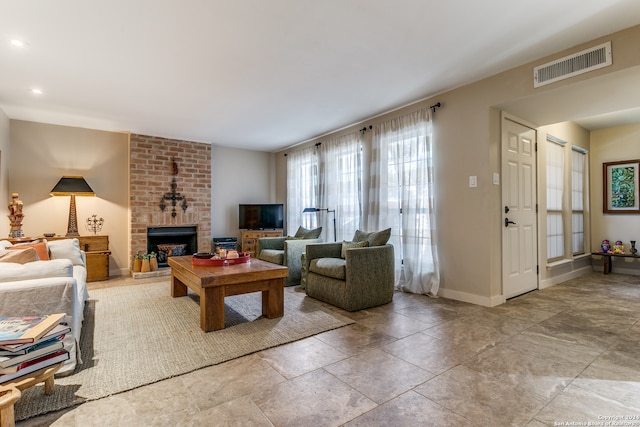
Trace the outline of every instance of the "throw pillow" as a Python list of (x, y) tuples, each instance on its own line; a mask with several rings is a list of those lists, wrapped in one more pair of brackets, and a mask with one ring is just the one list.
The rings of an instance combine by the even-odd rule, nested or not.
[(391, 228), (387, 228), (387, 229), (379, 231), (371, 232), (367, 233), (360, 230), (356, 230), (353, 239), (354, 242), (368, 241), (370, 246), (381, 246), (385, 245), (388, 241), (390, 237), (391, 233)]
[(48, 242), (49, 249), (51, 254), (51, 259), (69, 259), (73, 265), (80, 265), (84, 266), (84, 262), (82, 257), (82, 253), (79, 244), (79, 240), (75, 238), (71, 239), (66, 239), (56, 240)]
[(296, 233), (294, 237), (306, 239), (315, 239), (319, 237), (322, 231), (322, 227), (319, 227), (315, 229), (310, 230), (300, 226)]
[(346, 257), (346, 251), (347, 249), (356, 248), (367, 247), (369, 246), (369, 242), (365, 240), (366, 241), (356, 242), (351, 242), (343, 241), (342, 244), (341, 254), (341, 258), (345, 259)]
[(36, 250), (32, 247), (28, 247), (20, 250), (8, 250), (6, 249), (0, 250), (0, 262), (6, 262), (22, 264), (39, 260)]
[(6, 249), (11, 250), (19, 250), (31, 247), (36, 250), (39, 260), (48, 260), (50, 259), (47, 245), (46, 241), (37, 241), (39, 242), (18, 243)]

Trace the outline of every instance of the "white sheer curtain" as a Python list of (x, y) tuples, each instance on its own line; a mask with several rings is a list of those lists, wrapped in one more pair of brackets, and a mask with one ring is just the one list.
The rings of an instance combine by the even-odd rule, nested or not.
[(371, 150), (372, 155), (368, 210), (366, 214), (368, 230), (392, 227), (392, 235), (390, 243), (394, 244), (396, 261), (396, 287), (404, 291), (436, 296), (439, 288), (439, 276), (433, 205), (434, 201), (433, 186), (431, 123), (428, 108), (382, 123), (375, 126)]
[(287, 154), (287, 235), (293, 235), (300, 225), (309, 229), (318, 227), (316, 215), (302, 213), (303, 209), (307, 207), (316, 207), (319, 202), (318, 181), (319, 177), (318, 156), (316, 153), (316, 147), (312, 146), (291, 152)]
[(316, 207), (335, 210), (336, 226), (336, 233), (334, 237), (333, 222), (333, 213), (325, 212), (319, 212), (318, 217), (322, 219), (324, 241), (334, 241), (351, 240), (356, 230), (360, 227), (362, 215), (362, 145), (358, 131), (323, 141), (320, 147), (320, 204)]

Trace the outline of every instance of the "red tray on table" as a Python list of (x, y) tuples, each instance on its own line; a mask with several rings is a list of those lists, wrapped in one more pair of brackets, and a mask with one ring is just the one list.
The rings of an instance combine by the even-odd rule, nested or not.
[(197, 257), (194, 255), (192, 258), (192, 265), (203, 266), (219, 266), (232, 265), (237, 264), (246, 263), (250, 261), (250, 255), (245, 253), (239, 253), (239, 258), (232, 258), (216, 259)]

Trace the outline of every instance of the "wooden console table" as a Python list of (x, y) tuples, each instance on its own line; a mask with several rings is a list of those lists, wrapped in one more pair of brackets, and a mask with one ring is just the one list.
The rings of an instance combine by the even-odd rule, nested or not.
[(635, 258), (640, 259), (640, 257), (636, 255), (628, 254), (616, 254), (612, 253), (592, 252), (591, 255), (597, 255), (603, 257), (603, 273), (608, 274), (612, 272), (612, 257), (629, 258)]

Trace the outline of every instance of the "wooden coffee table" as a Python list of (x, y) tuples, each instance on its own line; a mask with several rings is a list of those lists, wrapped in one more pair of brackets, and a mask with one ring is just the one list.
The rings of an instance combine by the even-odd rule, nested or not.
[(245, 263), (223, 266), (192, 266), (192, 256), (177, 256), (168, 258), (168, 263), (171, 268), (171, 297), (181, 297), (187, 295), (187, 287), (198, 294), (200, 298), (200, 322), (202, 330), (206, 332), (224, 329), (224, 297), (253, 292), (262, 292), (262, 314), (268, 318), (282, 317), (284, 313), (284, 281), (288, 274), (287, 267), (255, 259)]

